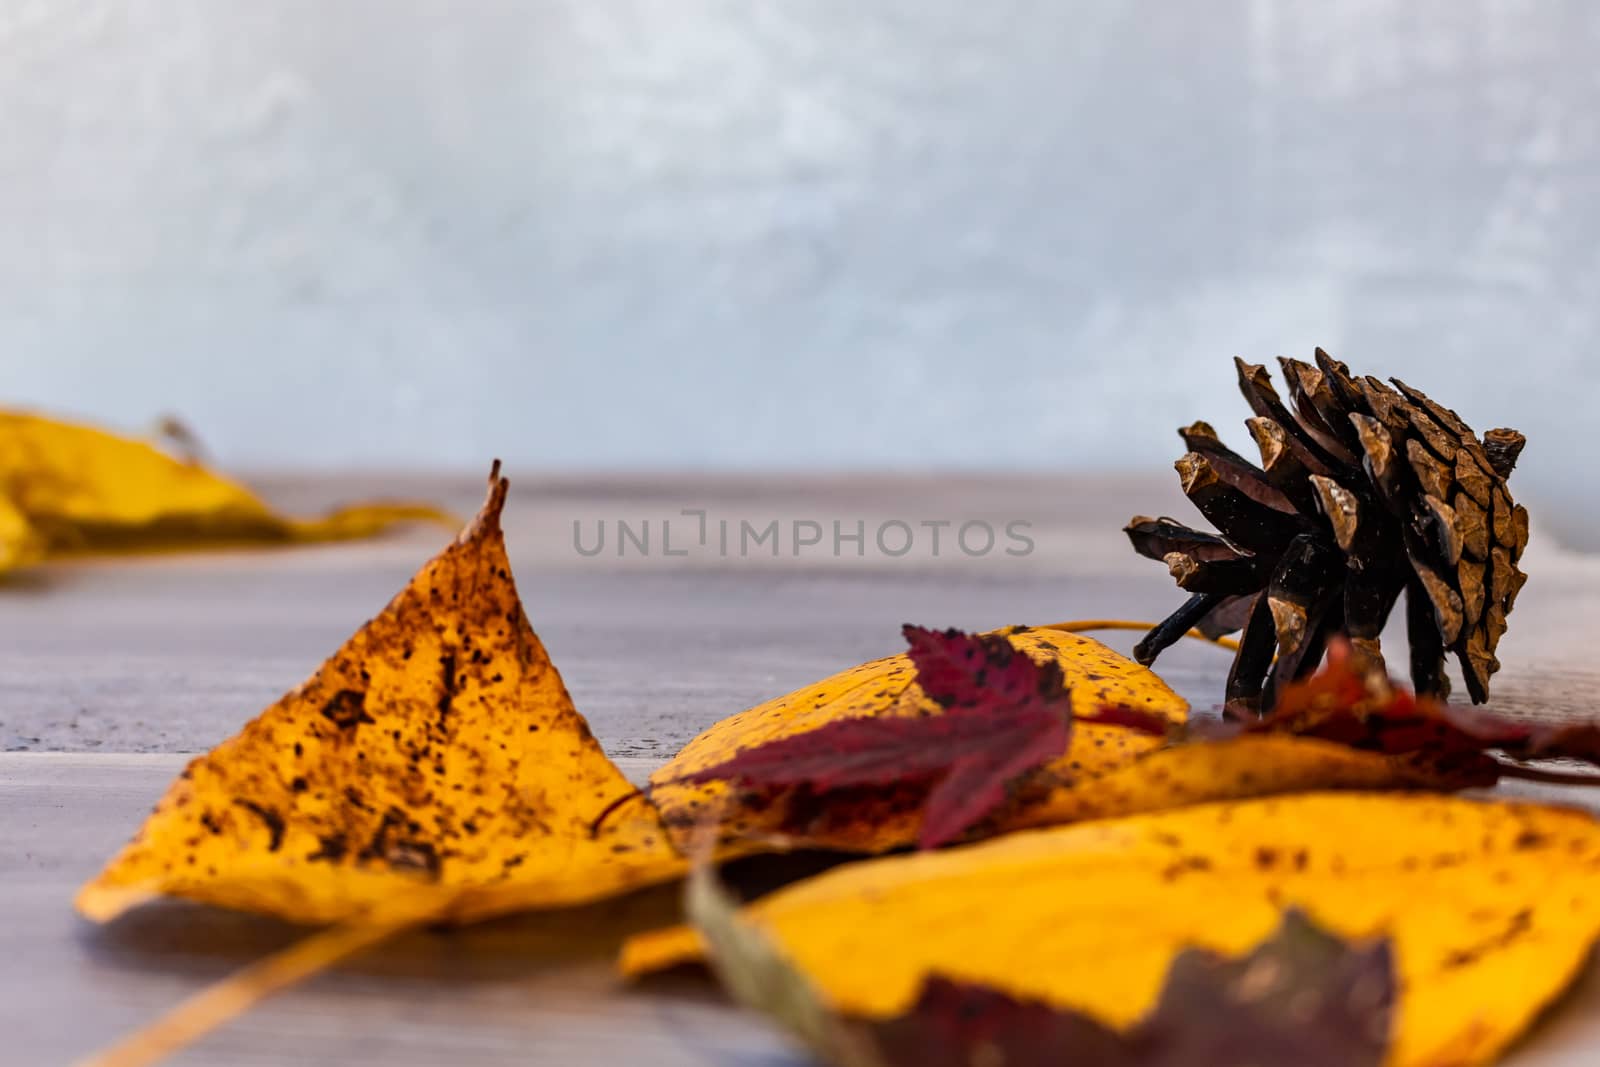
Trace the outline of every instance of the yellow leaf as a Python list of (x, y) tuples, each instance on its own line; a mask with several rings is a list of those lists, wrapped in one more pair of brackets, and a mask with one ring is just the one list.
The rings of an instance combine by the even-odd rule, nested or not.
[[(305, 922), (391, 923), (420, 917), (463, 920), (523, 909), (572, 905), (677, 876), (685, 869), (652, 809), (607, 759), (576, 709), (523, 611), (511, 576), (499, 522), (507, 484), (495, 474), (485, 507), (473, 524), (311, 677), (210, 753), (191, 762), (129, 845), (78, 896), (79, 911), (101, 921), (159, 893)], [(595, 820), (621, 801), (600, 826)]]
[[(821, 810), (803, 835), (784, 829), (790, 814), (785, 801), (774, 804), (757, 801), (719, 781), (693, 785), (677, 779), (726, 761), (741, 751), (851, 717), (933, 715), (942, 709), (922, 693), (909, 658), (903, 653), (863, 664), (723, 720), (696, 737), (651, 777), (651, 795), (679, 846), (684, 848), (700, 826), (717, 823), (722, 853), (759, 850), (768, 841), (778, 837), (788, 844), (876, 853), (915, 842), (921, 819), (915, 803), (903, 803), (893, 790)], [(1076, 713), (1089, 713), (1106, 704), (1126, 705), (1159, 715), (1176, 724), (1186, 721), (1187, 704), (1153, 673), (1089, 638), (1049, 629), (1020, 627), (1002, 631), (1013, 645), (1037, 661), (1059, 663)], [(1090, 776), (1120, 767), (1162, 746), (1162, 740), (1115, 727), (1078, 723), (1068, 752), (1046, 767), (1047, 772), (1065, 776)]]
[(35, 561), (42, 556), (42, 544), (26, 517), (4, 494), (0, 492), (0, 574)]
[(884, 1067), (869, 1042), (831, 1013), (808, 981), (754, 929), (740, 918), (737, 900), (717, 882), (711, 866), (700, 864), (690, 873), (684, 893), (684, 912), (709, 947), (707, 955), (724, 988), (739, 1005), (770, 1016), (814, 1052), (819, 1060), (835, 1067)]
[(1210, 802), (1323, 790), (1385, 790), (1428, 789), (1448, 792), (1473, 783), (1421, 761), (1351, 748), (1337, 743), (1289, 735), (1247, 734), (1224, 740), (1187, 742), (1155, 750), (1104, 771), (1026, 787), (988, 828), (989, 834), (1175, 809)]
[[(1271, 934), (1286, 907), (1300, 907), (1320, 926), (1346, 939), (1393, 938), (1402, 990), (1388, 1067), (1464, 1067), (1492, 1060), (1572, 979), (1600, 930), (1600, 823), (1585, 812), (1426, 795), (1316, 794), (1219, 804), (1013, 835), (963, 848), (856, 863), (783, 890), (746, 909), (746, 914), (840, 1011), (884, 1019), (905, 1011), (929, 973), (990, 986), (1089, 1014), (1107, 1024), (1127, 1029), (1150, 1010), (1174, 956), (1189, 946), (1239, 956)], [(697, 934), (679, 928), (634, 938), (623, 950), (622, 969), (633, 976), (700, 957)]]
[(150, 443), (79, 425), (15, 411), (0, 411), (0, 492), (26, 520), (50, 554), (163, 549), (200, 544), (273, 543), (367, 537), (401, 521), (425, 520), (457, 525), (456, 519), (436, 508), (421, 504), (381, 503), (354, 505), (318, 519), (297, 519), (279, 515), (250, 490), (195, 463), (174, 458)]

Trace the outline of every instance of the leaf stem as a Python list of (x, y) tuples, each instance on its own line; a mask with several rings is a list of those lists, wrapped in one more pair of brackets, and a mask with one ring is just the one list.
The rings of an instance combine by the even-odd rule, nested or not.
[(602, 810), (591, 822), (589, 828), (589, 836), (591, 840), (597, 838), (602, 827), (607, 819), (626, 804), (636, 799), (648, 799), (647, 789), (635, 788), (629, 792), (620, 796), (606, 805)]
[(121, 1039), (114, 1045), (77, 1062), (76, 1067), (144, 1067), (164, 1059), (249, 1010), (256, 1003), (378, 943), (420, 920), (411, 919), (386, 923), (333, 926), (305, 938), (234, 973), (182, 1001), (159, 1018)]

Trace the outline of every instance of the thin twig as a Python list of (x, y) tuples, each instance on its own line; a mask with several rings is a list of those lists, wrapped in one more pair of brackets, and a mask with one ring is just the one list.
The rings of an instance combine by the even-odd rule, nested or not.
[(1581, 772), (1567, 772), (1556, 770), (1548, 770), (1523, 764), (1501, 761), (1499, 771), (1501, 778), (1510, 778), (1552, 784), (1582, 786), (1600, 786), (1600, 774)]
[(158, 1019), (121, 1039), (116, 1044), (79, 1061), (76, 1067), (145, 1067), (171, 1055), (242, 1014), (267, 996), (296, 984), (416, 924), (420, 920), (410, 919), (400, 922), (334, 926), (311, 935), (232, 974), (184, 1000)]

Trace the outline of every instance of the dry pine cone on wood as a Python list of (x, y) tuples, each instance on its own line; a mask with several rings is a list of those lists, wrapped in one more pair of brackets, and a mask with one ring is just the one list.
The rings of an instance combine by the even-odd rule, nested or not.
[(1458, 415), (1398, 380), (1358, 377), (1318, 348), (1314, 363), (1280, 359), (1293, 410), (1281, 399), (1264, 367), (1236, 360), (1241, 390), (1256, 416), (1246, 422), (1262, 456), (1259, 466), (1224, 446), (1210, 426), (1200, 421), (1179, 431), (1190, 451), (1176, 463), (1185, 493), (1221, 535), (1191, 529), (1170, 518), (1135, 517), (1125, 529), (1138, 553), (1164, 562), (1191, 599), (1147, 634), (1134, 651), (1146, 665), (1193, 626), (1215, 635), (1243, 628), (1226, 691), (1228, 710), (1251, 714), (1272, 704), (1277, 685), (1315, 670), (1330, 635), (1345, 634), (1374, 669), (1382, 666), (1378, 634), (1404, 591), (1411, 677), (1418, 692), (1446, 697), (1445, 653), (1456, 653), (1473, 703), (1487, 699), (1490, 677), (1499, 667), (1494, 652), (1525, 576), (1516, 566), (1528, 539), (1528, 513), (1508, 494), (1507, 479), (1526, 440), (1517, 430), (1492, 429), (1480, 440)]

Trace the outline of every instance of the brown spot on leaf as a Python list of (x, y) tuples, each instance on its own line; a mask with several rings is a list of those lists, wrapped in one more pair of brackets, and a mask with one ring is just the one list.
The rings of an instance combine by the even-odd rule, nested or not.
[(447, 654), (440, 657), (442, 688), (437, 704), (438, 715), (440, 724), (444, 723), (450, 713), (457, 686), (456, 669), (456, 657), (452, 654)]
[(335, 863), (342, 859), (348, 851), (348, 847), (342, 834), (319, 836), (319, 847), (317, 851), (310, 853), (305, 857), (309, 861), (323, 861)]
[(1482, 942), (1448, 954), (1441, 963), (1442, 968), (1451, 969), (1468, 966), (1477, 962), (1488, 953), (1507, 947), (1528, 932), (1532, 926), (1532, 910), (1525, 908), (1513, 915), (1504, 929)]
[(275, 852), (281, 847), (285, 828), (284, 820), (281, 814), (275, 810), (246, 799), (236, 799), (235, 803), (255, 815), (263, 821), (269, 833), (268, 850)]
[(351, 689), (340, 689), (322, 708), (320, 714), (342, 730), (352, 729), (363, 723), (372, 723), (376, 721), (368, 715), (364, 707), (365, 692)]

